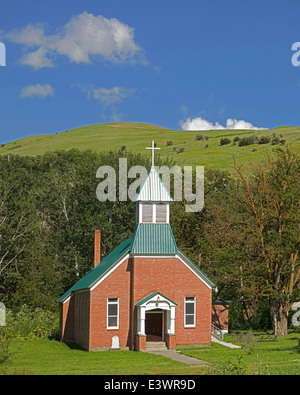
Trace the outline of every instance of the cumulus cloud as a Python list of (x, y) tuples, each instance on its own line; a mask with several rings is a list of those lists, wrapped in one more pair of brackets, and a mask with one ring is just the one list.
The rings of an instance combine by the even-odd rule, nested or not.
[(43, 24), (30, 24), (21, 29), (15, 29), (5, 35), (5, 38), (15, 43), (25, 46), (28, 51), (21, 60), (22, 64), (30, 65), (36, 69), (47, 67), (53, 67), (53, 59), (58, 55), (66, 56), (71, 62), (80, 63), (90, 63), (92, 58), (97, 56), (104, 60), (110, 61), (116, 63), (139, 63), (146, 64), (147, 62), (143, 49), (135, 42), (134, 29), (115, 18), (108, 19), (100, 15), (96, 16), (90, 13), (84, 12), (83, 13), (72, 17), (59, 31), (54, 34), (47, 34)]
[(215, 122), (215, 123), (208, 121), (201, 117), (189, 118), (184, 121), (180, 121), (180, 125), (183, 130), (208, 130), (231, 129), (242, 129), (261, 130), (266, 128), (256, 127), (252, 123), (242, 120), (233, 119), (229, 118), (226, 122), (226, 126), (221, 125), (219, 122)]
[(22, 88), (20, 95), (21, 98), (30, 98), (37, 97), (44, 98), (48, 96), (52, 96), (54, 95), (54, 91), (52, 87), (48, 84), (43, 85), (39, 84), (35, 84), (37, 85), (29, 85), (25, 87)]

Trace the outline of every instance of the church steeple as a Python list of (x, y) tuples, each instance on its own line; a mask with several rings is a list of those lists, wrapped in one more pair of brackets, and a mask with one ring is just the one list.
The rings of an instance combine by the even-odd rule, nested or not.
[(146, 149), (152, 149), (152, 166), (150, 171), (139, 192), (133, 201), (137, 201), (137, 224), (145, 223), (150, 224), (169, 224), (169, 202), (173, 200), (168, 190), (160, 178), (154, 164), (154, 149), (160, 149), (155, 147), (154, 141), (152, 141), (152, 148), (146, 147)]

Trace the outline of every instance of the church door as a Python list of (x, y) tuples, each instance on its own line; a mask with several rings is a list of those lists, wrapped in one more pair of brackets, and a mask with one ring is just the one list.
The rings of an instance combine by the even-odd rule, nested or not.
[(156, 310), (154, 311), (146, 312), (145, 332), (146, 334), (146, 341), (150, 342), (153, 341), (162, 341), (163, 325), (163, 312), (160, 310)]

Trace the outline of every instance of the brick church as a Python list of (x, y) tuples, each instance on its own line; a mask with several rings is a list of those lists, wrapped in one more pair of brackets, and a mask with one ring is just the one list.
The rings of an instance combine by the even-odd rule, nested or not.
[(212, 321), (222, 321), (221, 329), (227, 329), (227, 307), (212, 303), (212, 290), (216, 285), (177, 247), (169, 221), (169, 208), (172, 198), (159, 176), (152, 161), (152, 167), (135, 200), (137, 205), (136, 224), (133, 236), (123, 242), (100, 262), (100, 231), (95, 230), (94, 247), (94, 268), (83, 277), (63, 295), (58, 300), (60, 308), (61, 339), (66, 342), (75, 342), (85, 349), (92, 351), (108, 350), (114, 348), (134, 350), (145, 350), (149, 342), (164, 342), (167, 348), (172, 349), (182, 346), (211, 345)]

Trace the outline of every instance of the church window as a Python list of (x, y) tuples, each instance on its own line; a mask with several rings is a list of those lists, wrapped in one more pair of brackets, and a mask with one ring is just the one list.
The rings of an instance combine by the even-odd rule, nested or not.
[(166, 223), (167, 221), (167, 205), (163, 204), (159, 204), (157, 205), (156, 206), (156, 223)]
[(190, 297), (185, 297), (185, 327), (195, 327), (195, 318), (196, 308), (195, 297), (193, 296), (188, 296)]
[(153, 221), (153, 205), (151, 204), (143, 204), (142, 209), (142, 222), (145, 223), (152, 223)]
[(107, 301), (107, 328), (110, 329), (118, 329), (119, 323), (119, 298), (108, 298)]

